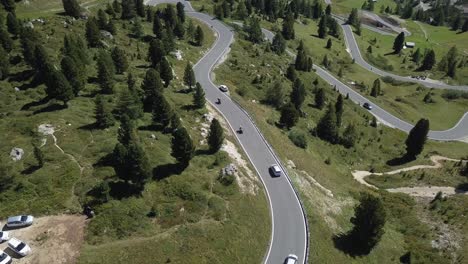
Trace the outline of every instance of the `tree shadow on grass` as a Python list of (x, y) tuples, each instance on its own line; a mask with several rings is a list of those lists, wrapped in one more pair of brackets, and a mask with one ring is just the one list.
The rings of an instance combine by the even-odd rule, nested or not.
[(353, 257), (357, 257), (367, 255), (370, 253), (371, 249), (367, 248), (360, 244), (362, 243), (357, 243), (350, 233), (340, 233), (342, 234), (335, 235), (333, 238), (334, 246), (341, 251)]
[(414, 157), (410, 157), (407, 155), (403, 155), (403, 156), (391, 159), (386, 162), (387, 165), (392, 166), (397, 166), (405, 164), (414, 160), (416, 159)]
[(207, 155), (214, 154), (214, 152), (209, 149), (196, 149), (195, 151), (195, 155), (198, 156)]
[(88, 130), (89, 131), (99, 129), (99, 128), (96, 123), (93, 123), (85, 125), (79, 127), (78, 129), (84, 130)]
[(186, 105), (184, 105), (180, 108), (183, 110), (188, 111), (192, 111), (196, 109), (194, 105), (190, 104)]
[(468, 192), (468, 182), (466, 183), (462, 183), (456, 186), (455, 192), (458, 193), (464, 193)]
[(34, 107), (45, 104), (45, 103), (49, 102), (49, 98), (47, 97), (45, 97), (41, 99), (40, 100), (31, 102), (24, 105), (21, 108), (22, 111), (26, 111), (30, 109), (32, 107)]
[(188, 167), (182, 164), (178, 163), (168, 163), (170, 164), (166, 164), (160, 165), (158, 166), (153, 169), (153, 178), (157, 180), (162, 180), (172, 175), (178, 175), (183, 172), (186, 167)]
[(109, 186), (110, 190), (109, 194), (114, 198), (119, 200), (122, 199), (141, 194), (143, 188), (140, 186), (123, 181), (118, 181), (114, 182), (109, 182)]
[(23, 82), (33, 77), (36, 71), (29, 69), (25, 70), (20, 72), (9, 74), (9, 81), (14, 82)]
[(93, 167), (101, 167), (112, 166), (114, 165), (113, 158), (113, 154), (112, 152), (100, 158), (97, 162), (93, 164)]
[(62, 110), (67, 108), (67, 105), (55, 103), (54, 103), (47, 105), (47, 106), (37, 110), (33, 112), (33, 114), (37, 114), (46, 112), (50, 112)]
[(22, 172), (21, 170), (21, 174), (26, 175), (34, 173), (36, 171), (41, 168), (40, 166), (36, 165), (33, 165), (29, 166), (26, 170), (25, 168)]

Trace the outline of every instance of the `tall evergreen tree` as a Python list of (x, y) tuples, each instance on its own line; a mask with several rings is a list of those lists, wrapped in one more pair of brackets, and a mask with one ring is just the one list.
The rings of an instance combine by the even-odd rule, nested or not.
[(283, 22), (282, 27), (282, 33), (283, 37), (287, 40), (291, 40), (295, 38), (294, 23), (294, 18), (292, 14), (290, 13), (289, 12)]
[(281, 113), (279, 123), (286, 127), (288, 129), (289, 129), (295, 125), (299, 119), (300, 114), (296, 108), (292, 103), (288, 103), (290, 104), (284, 105), (281, 109)]
[(405, 142), (406, 146), (406, 154), (407, 158), (411, 159), (415, 159), (417, 155), (419, 155), (422, 151), (424, 147), (424, 145), (427, 139), (427, 137), (429, 130), (429, 120), (427, 119), (420, 119), (412, 129), (411, 129)]
[(324, 14), (319, 21), (318, 30), (318, 34), (319, 38), (325, 38), (327, 35), (327, 18)]
[(298, 77), (294, 82), (293, 84), (292, 91), (290, 95), (290, 99), (298, 111), (300, 110), (305, 99), (306, 93), (304, 86), (304, 85), (300, 79)]
[(461, 16), (459, 13), (453, 20), (452, 22), (451, 29), (455, 31), (457, 31), (460, 27), (462, 22), (461, 20)]
[(64, 56), (61, 62), (61, 68), (62, 72), (72, 87), (74, 95), (77, 96), (80, 91), (85, 87), (86, 79), (85, 72), (81, 69), (80, 65), (76, 63), (76, 61), (72, 58), (68, 56)]
[(379, 78), (377, 78), (374, 82), (372, 87), (370, 95), (374, 97), (376, 97), (380, 95), (381, 93), (381, 83)]
[(326, 47), (327, 49), (331, 49), (332, 45), (332, 41), (330, 37), (327, 41)]
[(172, 81), (173, 77), (172, 69), (166, 57), (163, 57), (159, 66), (160, 76), (163, 82), (164, 82), (164, 86), (167, 87), (169, 86), (171, 81)]
[(435, 57), (435, 53), (432, 49), (428, 51), (424, 57), (422, 64), (420, 68), (422, 70), (431, 70), (434, 65), (435, 65), (436, 61)]
[(202, 29), (199, 25), (198, 27), (197, 25), (195, 34), (194, 39), (195, 39), (194, 42), (196, 46), (202, 46), (203, 44), (204, 38), (204, 34)]
[(46, 84), (46, 92), (49, 98), (52, 98), (63, 102), (66, 107), (70, 100), (74, 98), (73, 90), (70, 84), (65, 77), (60, 71), (50, 68), (47, 75)]
[(333, 144), (338, 142), (338, 129), (337, 125), (335, 109), (333, 105), (329, 105), (327, 110), (324, 115), (319, 121), (316, 128), (316, 132), (318, 136), (319, 137), (323, 140), (327, 141)]
[(99, 8), (97, 16), (97, 20), (98, 26), (100, 30), (107, 30), (108, 20), (109, 20), (107, 15), (105, 11), (104, 13), (104, 10), (100, 9)]
[(42, 45), (36, 45), (38, 46), (34, 46), (34, 57), (33, 66), (36, 72), (36, 76), (38, 79), (43, 81), (47, 79), (50, 71), (53, 68), (52, 65), (49, 55), (46, 50)]
[(77, 0), (62, 0), (63, 6), (64, 9), (66, 14), (75, 18), (77, 18), (80, 16), (81, 8)]
[(145, 8), (144, 1), (142, 0), (135, 0), (135, 8), (136, 12), (139, 17), (145, 17)]
[(171, 155), (181, 164), (185, 167), (188, 165), (193, 156), (195, 151), (195, 147), (191, 138), (187, 131), (184, 127), (180, 127), (172, 133), (172, 139), (171, 143), (172, 149)]
[(137, 91), (132, 88), (135, 88), (130, 86), (129, 88), (125, 87), (121, 88), (118, 97), (116, 108), (116, 112), (121, 120), (124, 115), (129, 117), (133, 120), (142, 117), (143, 113), (143, 107), (141, 99)]
[(6, 20), (8, 32), (15, 36), (19, 34), (20, 32), (20, 25), (17, 18), (16, 18), (15, 14), (10, 12), (7, 16), (7, 22)]
[(153, 105), (153, 124), (154, 124), (163, 130), (168, 128), (170, 124), (173, 113), (172, 107), (171, 106), (162, 93), (157, 93), (156, 96), (155, 101)]
[(266, 92), (265, 101), (269, 104), (279, 109), (283, 104), (285, 100), (285, 89), (282, 82), (278, 80), (279, 81), (274, 82)]
[(4, 50), (2, 46), (0, 46), (0, 80), (3, 80), (7, 78), (9, 74), (10, 64), (9, 57), (8, 53)]
[(395, 53), (400, 53), (404, 46), (405, 42), (405, 36), (404, 32), (401, 32), (395, 39), (393, 45), (394, 54)]
[(380, 240), (384, 232), (384, 227), (386, 220), (386, 212), (382, 201), (379, 197), (366, 193), (362, 193), (358, 203), (360, 204), (355, 207), (355, 215), (351, 218), (351, 222), (354, 226), (349, 235), (352, 240), (353, 245), (358, 248), (361, 253), (366, 254), (370, 252)]
[(114, 63), (115, 69), (117, 74), (122, 74), (128, 69), (129, 65), (125, 51), (117, 46), (113, 48), (111, 55), (112, 59)]
[(91, 17), (87, 20), (86, 25), (86, 37), (88, 44), (89, 47), (98, 47), (100, 46), (101, 36), (98, 25), (97, 20), (93, 17)]
[(420, 48), (417, 48), (415, 52), (413, 52), (412, 57), (412, 61), (416, 63), (417, 64), (419, 64), (422, 54), (421, 56)]
[(151, 68), (147, 70), (145, 77), (142, 83), (141, 87), (144, 93), (144, 101), (143, 99), (144, 110), (147, 112), (151, 111), (154, 109), (154, 105), (162, 92), (163, 92), (163, 85), (160, 78), (159, 73), (155, 69)]
[(286, 41), (280, 32), (277, 32), (274, 37), (272, 41), (271, 49), (277, 54), (280, 55), (284, 53), (286, 49)]
[(206, 101), (205, 97), (205, 93), (203, 89), (200, 84), (200, 83), (197, 82), (195, 86), (195, 91), (193, 95), (193, 106), (194, 104), (195, 108), (200, 109), (204, 107), (205, 107), (205, 103)]
[(187, 62), (187, 64), (185, 68), (184, 75), (184, 79), (183, 77), (184, 83), (184, 84), (188, 86), (189, 89), (192, 89), (194, 86), (196, 82), (195, 78), (195, 74), (194, 74), (192, 66), (190, 62)]
[(355, 8), (353, 8), (349, 16), (348, 15), (347, 24), (349, 24), (354, 26), (358, 26), (356, 25), (360, 24), (358, 13), (358, 10)]
[(96, 121), (95, 123), (96, 127), (101, 128), (107, 128), (112, 126), (115, 124), (115, 120), (112, 114), (111, 109), (108, 105), (108, 104), (104, 99), (102, 95), (98, 95), (95, 100), (95, 117)]
[(213, 118), (212, 123), (211, 121), (210, 129), (208, 135), (207, 140), (209, 147), (209, 148), (212, 153), (216, 153), (221, 147), (223, 143), (224, 139), (224, 132), (222, 127), (219, 122), (216, 118)]
[(144, 36), (144, 31), (142, 23), (140, 17), (136, 17), (133, 19), (133, 23), (131, 31), (132, 31), (132, 34), (135, 38), (140, 39)]
[(465, 20), (462, 27), (462, 32), (467, 32), (468, 30), (468, 19), (465, 19)]
[(286, 79), (287, 77), (290, 81), (294, 82), (297, 77), (297, 74), (295, 68), (295, 64), (290, 64), (287, 69), (286, 74)]
[(112, 2), (112, 6), (115, 12), (119, 14), (122, 12), (122, 5), (117, 1), (119, 0), (115, 0)]
[(161, 22), (161, 20), (157, 14), (156, 14), (153, 20), (153, 33), (155, 34), (156, 38), (161, 39), (163, 34), (163, 26)]
[(9, 52), (12, 50), (13, 46), (13, 41), (6, 30), (2, 27), (0, 25), (0, 45), (5, 51)]
[(355, 144), (358, 137), (358, 134), (354, 125), (353, 124), (349, 124), (346, 128), (340, 141), (341, 141), (341, 143), (344, 147), (349, 148), (354, 147)]
[(248, 12), (244, 1), (240, 1), (237, 6), (237, 8), (235, 14), (235, 18), (242, 20), (243, 20), (248, 16)]
[(115, 69), (114, 64), (110, 55), (107, 51), (103, 50), (100, 50), (98, 55), (97, 64), (97, 74), (98, 82), (100, 85), (102, 92), (106, 93), (108, 94), (113, 93), (115, 80), (114, 82)]
[(325, 14), (328, 16), (331, 16), (331, 13), (332, 9), (330, 4), (328, 4), (325, 10)]
[(177, 15), (179, 19), (182, 22), (180, 23), (185, 23), (185, 16), (184, 5), (180, 2), (179, 1), (176, 5)]
[(325, 97), (325, 92), (323, 88), (320, 88), (316, 90), (315, 97), (315, 106), (319, 109), (323, 109), (324, 105), (325, 107), (325, 102), (326, 98)]
[(149, 46), (148, 53), (149, 60), (151, 61), (152, 67), (157, 67), (161, 62), (166, 54), (165, 53), (164, 49), (163, 49), (161, 41), (157, 39), (151, 41)]
[(133, 19), (136, 15), (136, 11), (135, 0), (121, 0), (121, 18), (124, 19)]
[(245, 24), (244, 29), (247, 32), (249, 40), (254, 43), (259, 43), (263, 41), (263, 34), (261, 30), (260, 24), (260, 20), (256, 17), (250, 17)]
[(342, 123), (342, 117), (344, 110), (344, 106), (343, 97), (340, 93), (337, 98), (337, 100), (335, 104), (335, 108), (337, 124), (337, 127), (340, 128)]
[(15, 5), (15, 0), (1, 0), (2, 5), (3, 3), (4, 9), (8, 12), (15, 12), (16, 4)]
[(175, 36), (179, 39), (184, 39), (185, 32), (185, 28), (182, 22), (178, 19), (174, 28), (173, 32)]

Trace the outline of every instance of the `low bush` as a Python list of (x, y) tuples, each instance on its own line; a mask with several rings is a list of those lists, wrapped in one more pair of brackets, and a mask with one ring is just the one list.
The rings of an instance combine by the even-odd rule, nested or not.
[(441, 96), (445, 99), (448, 100), (454, 100), (462, 98), (463, 99), (468, 99), (468, 92), (464, 91), (452, 90), (445, 90), (442, 94)]
[(288, 135), (289, 139), (297, 146), (301, 148), (307, 148), (307, 139), (306, 135), (303, 131), (296, 129), (294, 129), (290, 131)]

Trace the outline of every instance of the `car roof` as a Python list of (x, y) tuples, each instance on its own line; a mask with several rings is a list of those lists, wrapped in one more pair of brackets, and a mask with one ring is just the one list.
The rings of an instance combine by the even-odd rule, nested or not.
[(15, 238), (11, 238), (10, 240), (9, 238), (8, 244), (12, 245), (12, 246), (16, 247), (21, 243), (23, 242)]
[(279, 171), (281, 170), (279, 166), (280, 165), (274, 164), (273, 163), (272, 168)]
[(17, 216), (13, 216), (9, 217), (7, 221), (9, 222), (16, 221), (20, 221), (21, 219), (21, 215)]

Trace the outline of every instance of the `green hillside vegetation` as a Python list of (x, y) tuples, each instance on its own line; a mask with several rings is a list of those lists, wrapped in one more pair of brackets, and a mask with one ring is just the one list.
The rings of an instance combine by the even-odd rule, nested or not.
[[(367, 255), (354, 258), (344, 253), (335, 247), (333, 238), (351, 229), (349, 221), (358, 192), (365, 189), (351, 177), (351, 170), (367, 170), (384, 171), (404, 166), (428, 163), (425, 159), (431, 152), (456, 158), (464, 155), (467, 147), (465, 143), (453, 142), (447, 143), (429, 142), (417, 160), (398, 166), (390, 166), (386, 162), (403, 154), (406, 135), (402, 132), (380, 125), (373, 127), (372, 116), (364, 109), (345, 99), (339, 135), (353, 135), (351, 141), (355, 145), (347, 148), (338, 144), (331, 144), (315, 136), (315, 128), (327, 110), (327, 106), (335, 106), (338, 95), (329, 85), (324, 83), (313, 73), (295, 71), (297, 76), (301, 79), (306, 91), (305, 100), (300, 108), (302, 115), (295, 126), (289, 130), (282, 128), (279, 122), (281, 105), (287, 105), (293, 84), (284, 77), (292, 59), (286, 55), (278, 56), (269, 51), (267, 44), (253, 45), (240, 37), (244, 34), (238, 34), (238, 40), (233, 44), (229, 59), (216, 70), (217, 81), (230, 87), (232, 96), (252, 114), (258, 126), (286, 164), (290, 164), (289, 159), (295, 164), (295, 169), (289, 167), (289, 172), (305, 204), (311, 229), (310, 258), (319, 263), (364, 263), (375, 262), (394, 263), (409, 250), (417, 262), (424, 262), (431, 259), (432, 263), (445, 263), (444, 253), (432, 249), (429, 241), (436, 236), (425, 223), (419, 221), (414, 201), (406, 195), (380, 192), (389, 215), (388, 223), (385, 227), (385, 232), (379, 244)], [(333, 197), (327, 196), (311, 182), (312, 177), (333, 193)], [(325, 107), (318, 109), (316, 97), (321, 89), (325, 94)], [(349, 125), (354, 125), (354, 131), (349, 130)], [(310, 49), (313, 57), (315, 50)], [(279, 103), (280, 107), (273, 107)]]
[[(85, 242), (78, 263), (154, 263), (155, 259), (181, 263), (218, 262), (228, 263), (241, 262), (260, 262), (268, 243), (271, 229), (267, 202), (259, 181), (251, 181), (249, 187), (257, 191), (251, 194), (242, 189), (234, 178), (220, 178), (220, 169), (232, 162), (230, 156), (222, 150), (212, 154), (202, 140), (200, 132), (206, 108), (193, 108), (193, 94), (185, 89), (182, 79), (187, 62), (195, 63), (214, 42), (215, 37), (208, 27), (200, 22), (187, 17), (183, 27), (200, 27), (204, 36), (202, 46), (196, 46), (188, 35), (174, 40), (175, 50), (181, 50), (182, 60), (177, 59), (175, 55), (167, 55), (168, 61), (160, 61), (157, 67), (163, 74), (165, 68), (176, 75), (158, 99), (164, 98), (174, 115), (169, 115), (172, 128), (161, 129), (150, 112), (142, 112), (143, 80), (151, 67), (148, 58), (149, 43), (154, 39), (152, 23), (145, 18), (130, 20), (108, 17), (116, 30), (112, 38), (102, 38), (98, 45), (103, 47), (86, 49), (87, 61), (84, 67), (85, 85), (81, 91), (64, 96), (51, 88), (50, 82), (54, 81), (67, 89), (77, 86), (76, 79), (67, 80), (61, 73), (65, 36), (82, 36), (85, 47), (85, 20), (78, 19), (64, 26), (64, 21), (71, 19), (64, 16), (50, 14), (43, 25), (34, 22), (34, 31), (41, 35), (38, 41), (26, 44), (36, 48), (38, 54), (48, 54), (52, 72), (58, 77), (36, 74), (49, 66), (38, 59), (30, 67), (26, 62), (19, 38), (14, 38), (13, 48), (9, 55), (10, 63), (9, 76), (0, 82), (0, 131), (3, 136), (0, 145), (2, 160), (0, 167), (0, 206), (2, 218), (12, 215), (26, 213), (38, 216), (67, 213), (81, 213), (84, 205), (90, 205), (97, 215), (89, 221)], [(173, 127), (185, 127), (195, 148), (189, 163), (182, 167), (171, 154)], [(25, 154), (20, 161), (14, 162), (7, 156), (14, 146), (24, 149)], [(37, 131), (40, 124), (51, 124), (55, 130), (53, 136), (46, 136)], [(128, 153), (122, 151), (124, 165), (115, 161), (116, 146), (119, 141)], [(127, 166), (135, 166), (126, 174), (116, 168)], [(95, 119), (96, 100), (100, 105), (99, 121)], [(113, 60), (118, 61), (117, 74), (113, 75)], [(124, 123), (123, 114), (131, 115), (131, 122)], [(240, 168), (241, 177), (246, 177), (247, 168)], [(229, 135), (228, 140), (235, 142)]]

